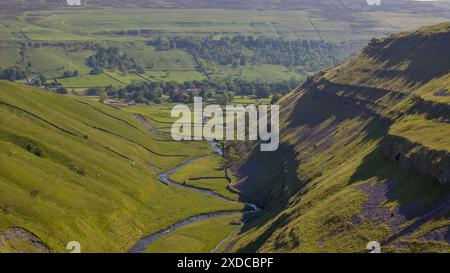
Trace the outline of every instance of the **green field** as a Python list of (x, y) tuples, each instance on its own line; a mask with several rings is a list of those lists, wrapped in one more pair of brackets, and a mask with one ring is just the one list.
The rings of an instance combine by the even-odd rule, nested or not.
[[(123, 8), (93, 9), (84, 8), (65, 10), (31, 11), (18, 14), (16, 19), (8, 18), (0, 22), (0, 67), (4, 68), (19, 64), (24, 67), (30, 63), (34, 74), (43, 74), (51, 79), (61, 77), (64, 70), (78, 70), (82, 76), (72, 79), (63, 79), (59, 81), (64, 87), (104, 87), (109, 85), (118, 86), (129, 83), (134, 80), (167, 81), (183, 82), (208, 78), (189, 53), (180, 49), (159, 51), (145, 43), (159, 36), (170, 36), (189, 37), (190, 35), (219, 37), (238, 35), (248, 35), (288, 39), (321, 40), (332, 43), (344, 41), (358, 41), (364, 43), (374, 36), (380, 36), (386, 33), (416, 26), (448, 20), (448, 18), (426, 14), (397, 13), (378, 11), (358, 13), (347, 20), (312, 10), (253, 10), (247, 9), (230, 11), (226, 9), (173, 9)], [(145, 71), (140, 78), (128, 73), (124, 75), (117, 71), (107, 71), (121, 82), (101, 76), (95, 77), (85, 76), (90, 70), (84, 60), (93, 53), (88, 50), (56, 48), (45, 46), (38, 48), (27, 48), (23, 60), (18, 54), (19, 42), (66, 43), (92, 42), (116, 47), (136, 61)], [(203, 67), (214, 80), (238, 77), (248, 81), (264, 81), (273, 82), (294, 79), (304, 80), (312, 71), (305, 71), (303, 67), (293, 67), (289, 68), (279, 65), (262, 64), (246, 65), (235, 68), (220, 65), (200, 59)], [(140, 34), (131, 34), (127, 31), (138, 31)]]
[(228, 198), (237, 200), (239, 197), (238, 195), (230, 192), (227, 188), (228, 184), (229, 184), (222, 166), (222, 158), (217, 156), (213, 157), (208, 157), (200, 159), (183, 167), (169, 177), (172, 181), (188, 185), (211, 190), (219, 194)]
[(140, 105), (128, 108), (125, 110), (132, 112), (132, 113), (141, 114), (149, 118), (150, 122), (152, 122), (169, 125), (177, 120), (177, 118), (172, 118), (171, 115), (171, 110), (170, 106), (176, 104), (167, 104), (163, 105), (155, 105), (151, 107), (146, 106), (144, 105)]
[[(237, 10), (232, 13), (224, 9), (211, 9), (207, 10), (197, 9), (184, 10), (180, 9), (131, 9), (125, 10), (109, 9), (107, 10), (75, 11), (29, 12), (23, 16), (24, 20), (33, 20), (37, 25), (48, 28), (71, 33), (78, 33), (82, 32), (88, 35), (107, 34), (113, 31), (141, 29), (155, 30), (170, 34), (185, 33), (199, 33), (207, 34), (214, 32), (225, 34), (243, 33), (245, 34), (262, 33), (266, 35), (290, 35), (301, 36), (311, 39), (318, 39), (317, 35), (308, 20), (306, 11), (269, 11), (247, 10)], [(324, 31), (333, 31), (340, 26), (334, 21), (327, 24), (322, 24)]]
[(33, 68), (36, 72), (46, 75), (46, 73), (50, 72), (59, 71), (61, 77), (64, 70), (68, 70), (73, 71), (77, 70), (80, 73), (85, 74), (89, 73), (90, 69), (84, 62), (84, 59), (91, 55), (92, 55), (92, 51), (87, 50), (77, 51), (68, 51), (61, 48), (33, 48), (28, 53), (28, 60), (30, 61)]
[(145, 251), (147, 253), (208, 253), (214, 248), (225, 238), (236, 229), (240, 227), (234, 223), (239, 222), (242, 215), (236, 214), (203, 220), (184, 226), (168, 234), (163, 236), (150, 245)]
[(238, 68), (234, 69), (228, 66), (214, 66), (209, 69), (209, 72), (212, 78), (222, 79), (226, 78), (230, 76), (238, 77), (244, 80), (251, 81), (270, 81), (274, 82), (281, 81), (286, 81), (292, 79), (303, 79), (305, 76), (294, 72), (285, 67), (281, 65), (260, 64), (256, 65), (250, 65), (242, 66)]
[(114, 86), (122, 86), (126, 85), (122, 83), (110, 77), (109, 77), (105, 74), (100, 74), (98, 75), (83, 75), (75, 77), (59, 79), (58, 78), (58, 82), (63, 86), (67, 88), (77, 88), (98, 87), (103, 87), (111, 85)]
[(19, 60), (19, 51), (15, 44), (11, 43), (6, 43), (4, 44), (0, 44), (0, 67), (4, 68), (14, 66)]
[(235, 96), (235, 97), (232, 102), (234, 104), (246, 105), (251, 104), (268, 104), (271, 102), (271, 98), (258, 99), (254, 97), (246, 96)]
[(172, 71), (168, 70), (170, 71), (147, 71), (143, 76), (148, 79), (152, 81), (175, 81), (181, 83), (185, 81), (191, 81), (196, 80), (200, 81), (206, 77), (198, 71)]
[[(356, 15), (351, 20), (347, 21), (340, 18), (330, 19), (305, 10), (235, 10), (231, 13), (225, 9), (102, 9), (95, 10), (81, 10), (37, 11), (25, 13), (21, 18), (25, 21), (30, 21), (39, 27), (29, 27), (25, 28), (27, 34), (34, 39), (43, 39), (66, 40), (73, 39), (74, 33), (82, 33), (84, 39), (99, 35), (108, 40), (122, 40), (126, 38), (111, 34), (115, 31), (140, 30), (151, 30), (170, 35), (179, 34), (208, 34), (212, 33), (224, 35), (237, 33), (276, 36), (281, 36), (289, 38), (300, 37), (304, 39), (323, 39), (331, 41), (339, 41), (351, 39), (366, 39), (378, 33), (440, 22), (447, 20), (444, 16), (435, 16), (431, 14), (422, 14), (378, 12), (367, 12)], [(360, 32), (352, 30), (358, 25), (358, 20), (376, 19), (382, 24), (382, 28), (372, 28), (369, 33)], [(319, 29), (320, 36), (316, 33), (315, 28)], [(135, 38), (135, 40), (143, 40), (140, 36)], [(63, 35), (63, 33), (70, 33), (70, 35)], [(77, 40), (81, 40), (77, 35)]]

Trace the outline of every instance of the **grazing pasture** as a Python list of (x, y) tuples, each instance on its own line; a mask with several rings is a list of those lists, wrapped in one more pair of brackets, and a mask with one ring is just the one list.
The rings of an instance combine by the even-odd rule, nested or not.
[(204, 220), (186, 225), (168, 234), (163, 236), (148, 246), (145, 252), (148, 253), (207, 253), (214, 249), (219, 243), (235, 230), (240, 227), (241, 214), (238, 213)]

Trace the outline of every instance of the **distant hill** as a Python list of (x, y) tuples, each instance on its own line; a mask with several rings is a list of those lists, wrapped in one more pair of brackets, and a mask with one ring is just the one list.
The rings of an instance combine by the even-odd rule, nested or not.
[(438, 252), (450, 250), (450, 140), (450, 41), (450, 22), (407, 32), (399, 33), (383, 39), (374, 39), (360, 54), (340, 65), (322, 72), (310, 78), (300, 87), (283, 98), (280, 103), (281, 119), (281, 148), (275, 153), (259, 152), (257, 146), (246, 144), (228, 146), (228, 151), (245, 156), (233, 168), (240, 178), (238, 188), (266, 208), (265, 213), (247, 224), (246, 231), (235, 237), (228, 246), (229, 251), (292, 252), (365, 252), (368, 241), (379, 241), (386, 252)]
[[(418, 1), (406, 0), (382, 1), (382, 4), (378, 6), (369, 5), (367, 0), (261, 0), (249, 0), (245, 1), (235, 0), (217, 0), (213, 1), (205, 0), (165, 0), (161, 1), (143, 0), (81, 0), (81, 5), (89, 7), (117, 7), (162, 8), (205, 8), (209, 9), (213, 8), (226, 9), (249, 9), (272, 10), (282, 9), (291, 10), (314, 10), (322, 14), (328, 14), (333, 17), (340, 16), (344, 17), (352, 16), (356, 12), (374, 10), (392, 12), (408, 12), (431, 13), (448, 14), (449, 10), (442, 5), (435, 5), (432, 3), (426, 3)], [(67, 6), (68, 0), (3, 0), (0, 4), (2, 10), (10, 9), (13, 10), (31, 10), (61, 8)], [(69, 0), (70, 3), (75, 0)]]

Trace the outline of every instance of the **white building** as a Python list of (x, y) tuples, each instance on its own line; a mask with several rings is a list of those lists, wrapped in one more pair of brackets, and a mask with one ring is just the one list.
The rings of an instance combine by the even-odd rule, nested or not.
[(67, 5), (72, 6), (80, 6), (81, 4), (81, 0), (66, 0), (67, 4)]

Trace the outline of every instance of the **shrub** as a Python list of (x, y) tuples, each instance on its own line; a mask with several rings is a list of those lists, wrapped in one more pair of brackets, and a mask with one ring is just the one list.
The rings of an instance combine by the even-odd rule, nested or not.
[(67, 89), (63, 87), (60, 87), (56, 89), (56, 93), (61, 94), (68, 94), (68, 93)]
[(75, 163), (71, 162), (73, 163), (69, 163), (69, 169), (73, 171), (82, 176), (86, 176), (87, 174), (86, 170), (84, 168), (80, 167)]
[(27, 143), (25, 147), (27, 151), (31, 152), (32, 153), (37, 156), (42, 157), (44, 157), (44, 153), (41, 147), (37, 145), (32, 143)]

